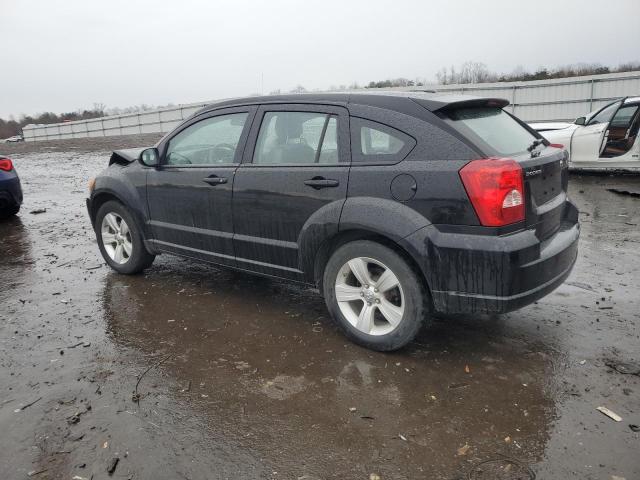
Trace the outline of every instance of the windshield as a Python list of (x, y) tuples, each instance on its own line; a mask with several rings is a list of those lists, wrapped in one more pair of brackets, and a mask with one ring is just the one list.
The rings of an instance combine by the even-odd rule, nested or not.
[(479, 139), (501, 155), (512, 155), (524, 152), (531, 146), (536, 137), (500, 108), (492, 107), (481, 108), (466, 108), (454, 110), (448, 113), (450, 119), (456, 128), (466, 135)]

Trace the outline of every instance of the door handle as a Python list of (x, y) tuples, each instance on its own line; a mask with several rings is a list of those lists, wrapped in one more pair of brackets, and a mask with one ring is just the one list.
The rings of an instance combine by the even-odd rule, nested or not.
[(226, 184), (228, 180), (224, 177), (219, 177), (215, 175), (213, 175), (203, 179), (204, 182), (209, 184), (209, 185), (213, 186), (221, 184)]
[(332, 179), (326, 179), (323, 177), (313, 177), (312, 179), (304, 180), (304, 184), (313, 188), (317, 190), (324, 188), (331, 188), (339, 186), (339, 181)]

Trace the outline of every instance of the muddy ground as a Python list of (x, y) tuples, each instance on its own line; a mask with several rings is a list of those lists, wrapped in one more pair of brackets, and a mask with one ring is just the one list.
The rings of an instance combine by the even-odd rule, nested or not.
[[(640, 177), (571, 176), (571, 195), (579, 207), (583, 226), (578, 263), (567, 283), (538, 303), (505, 316), (442, 319), (432, 322), (408, 348), (394, 354), (373, 353), (347, 342), (329, 319), (321, 297), (311, 289), (227, 271), (170, 256), (160, 256), (143, 276), (118, 276), (103, 264), (85, 211), (86, 181), (105, 167), (110, 148), (153, 143), (155, 136), (0, 146), (3, 152), (12, 156), (22, 179), (26, 199), (20, 216), (0, 226), (0, 479), (378, 479), (640, 479), (640, 435), (629, 425), (640, 425), (640, 198), (611, 192), (607, 188), (640, 191)], [(618, 423), (595, 409), (605, 405), (623, 418)]]

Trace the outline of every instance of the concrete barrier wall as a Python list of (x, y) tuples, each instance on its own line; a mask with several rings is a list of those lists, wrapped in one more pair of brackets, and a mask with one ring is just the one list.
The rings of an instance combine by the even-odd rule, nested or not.
[[(395, 88), (402, 91), (433, 90), (440, 93), (457, 93), (504, 98), (509, 100), (511, 104), (507, 109), (520, 118), (528, 122), (539, 121), (569, 121), (607, 104), (617, 98), (628, 96), (640, 96), (640, 72), (622, 73), (525, 82), (508, 82), (480, 84), (450, 85), (436, 85), (417, 87)], [(204, 106), (215, 101), (183, 105), (133, 114), (120, 115), (88, 120), (46, 125), (28, 125), (23, 128), (25, 141), (33, 141), (148, 133), (166, 133)]]

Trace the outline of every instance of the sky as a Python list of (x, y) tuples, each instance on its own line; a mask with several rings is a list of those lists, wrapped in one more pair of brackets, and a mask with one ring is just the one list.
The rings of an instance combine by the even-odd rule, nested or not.
[(59, 113), (92, 107), (95, 102), (111, 107), (180, 104), (289, 89), (302, 85), (309, 90), (401, 77), (434, 80), (437, 70), (471, 60), (485, 63), (492, 72), (509, 73), (519, 66), (529, 69), (585, 62), (614, 66), (623, 62), (640, 60), (640, 0), (613, 0), (605, 3), (593, 0), (466, 0), (433, 1), (427, 0), (307, 0), (231, 1), (199, 0), (0, 0), (0, 27), (2, 47), (0, 51), (0, 117), (49, 111)]

